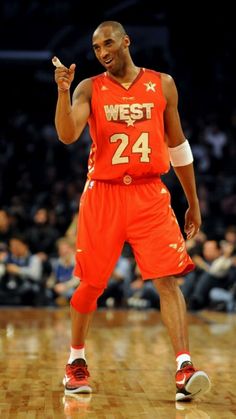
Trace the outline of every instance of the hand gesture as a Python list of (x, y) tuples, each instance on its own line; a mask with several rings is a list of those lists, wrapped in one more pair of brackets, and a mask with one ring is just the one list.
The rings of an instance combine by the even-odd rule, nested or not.
[(199, 231), (199, 229), (201, 225), (201, 217), (200, 210), (198, 205), (196, 205), (196, 206), (188, 208), (185, 214), (185, 221), (184, 230), (186, 234), (188, 240), (195, 236)]
[(70, 89), (71, 84), (74, 78), (74, 75), (76, 66), (75, 64), (71, 64), (69, 68), (65, 67), (61, 62), (55, 55), (52, 59), (52, 64), (56, 67), (55, 72), (55, 80), (58, 86), (58, 90), (62, 91), (66, 91)]

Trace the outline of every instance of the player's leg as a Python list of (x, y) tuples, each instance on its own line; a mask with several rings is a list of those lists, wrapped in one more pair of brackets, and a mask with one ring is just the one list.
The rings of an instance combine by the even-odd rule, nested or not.
[(160, 297), (160, 306), (162, 318), (163, 322), (167, 328), (172, 344), (175, 354), (183, 352), (189, 353), (189, 345), (188, 332), (186, 310), (186, 306), (184, 298), (182, 293), (177, 283), (176, 278), (172, 277), (166, 277), (153, 280), (155, 286), (156, 286), (158, 293)]
[(89, 383), (88, 379), (90, 375), (88, 369), (85, 354), (85, 343), (92, 317), (97, 306), (96, 304), (99, 297), (103, 292), (105, 288), (97, 288), (90, 285), (83, 281), (82, 281), (72, 296), (70, 308), (71, 312), (71, 346), (69, 359), (66, 368), (66, 373), (63, 381), (65, 388), (65, 394), (82, 393), (91, 393), (92, 389)]
[[(132, 247), (143, 278), (146, 279), (155, 279), (155, 285), (159, 293), (162, 318), (167, 328), (176, 357), (178, 371), (176, 377), (177, 390), (176, 399), (178, 400), (189, 399), (209, 389), (210, 384), (209, 379), (205, 373), (196, 371), (192, 365), (189, 348), (186, 309), (185, 300), (174, 276), (179, 275), (183, 275), (193, 269), (194, 265), (186, 250), (185, 243), (175, 216), (170, 204), (170, 197), (167, 187), (161, 182), (152, 184), (142, 185), (140, 189), (143, 197), (142, 210), (140, 217), (135, 213), (136, 201), (135, 193), (132, 194), (132, 203), (130, 200), (130, 205), (132, 208), (132, 217), (135, 221), (130, 227), (130, 243)], [(141, 195), (137, 199), (140, 208)], [(145, 213), (145, 218), (141, 215)], [(191, 379), (194, 374), (194, 380)]]
[(93, 311), (89, 313), (81, 313), (74, 309), (72, 305), (70, 306), (71, 322), (71, 343), (72, 347), (80, 346), (84, 346), (86, 338), (88, 334), (89, 328), (94, 312), (95, 311)]
[(166, 327), (169, 334), (176, 358), (177, 363), (176, 382), (176, 400), (188, 400), (206, 393), (210, 388), (210, 380), (205, 372), (195, 369), (192, 363), (189, 351), (189, 342), (187, 320), (185, 300), (175, 277), (167, 277), (165, 278), (159, 278), (154, 280), (154, 283), (158, 291), (160, 298), (160, 304), (162, 320)]
[(116, 187), (98, 182), (93, 182), (91, 187), (88, 187), (82, 197), (81, 202), (77, 229), (78, 233), (76, 248), (76, 258), (75, 275), (80, 277), (81, 281), (78, 287), (75, 291), (71, 299), (71, 349), (64, 379), (65, 390), (65, 394), (91, 392), (92, 390), (88, 381), (89, 373), (87, 367), (85, 352), (85, 345), (90, 323), (94, 312), (97, 307), (97, 300), (104, 290), (122, 249), (124, 240), (124, 233), (122, 227), (122, 213), (124, 210), (120, 194), (116, 195)]

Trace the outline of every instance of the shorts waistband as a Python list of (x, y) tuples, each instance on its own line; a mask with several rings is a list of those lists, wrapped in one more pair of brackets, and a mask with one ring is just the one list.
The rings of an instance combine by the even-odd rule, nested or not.
[(160, 180), (160, 175), (151, 176), (136, 178), (126, 174), (122, 177), (119, 178), (106, 180), (102, 179), (98, 179), (95, 181), (97, 181), (110, 184), (124, 185), (128, 186), (130, 185), (145, 184), (150, 183), (155, 181)]

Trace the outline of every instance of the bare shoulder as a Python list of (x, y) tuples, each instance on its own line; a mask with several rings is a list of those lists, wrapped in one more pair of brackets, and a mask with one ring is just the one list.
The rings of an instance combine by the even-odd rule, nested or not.
[(172, 84), (176, 84), (175, 83), (173, 76), (169, 75), (171, 74), (164, 73), (160, 73), (162, 82), (170, 85)]
[(87, 78), (83, 80), (76, 86), (76, 87), (73, 93), (73, 101), (78, 100), (82, 97), (90, 101), (92, 93), (92, 82), (91, 78)]
[(163, 93), (167, 101), (172, 98), (177, 96), (177, 91), (175, 82), (172, 76), (168, 74), (164, 73), (161, 73), (161, 77), (162, 87)]

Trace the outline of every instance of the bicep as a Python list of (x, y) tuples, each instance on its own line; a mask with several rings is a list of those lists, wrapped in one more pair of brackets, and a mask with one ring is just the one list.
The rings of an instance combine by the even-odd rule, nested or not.
[(164, 125), (165, 133), (168, 143), (168, 147), (175, 147), (182, 143), (185, 139), (185, 136), (182, 127), (178, 110), (178, 93), (173, 79), (169, 76), (165, 75), (164, 79), (162, 81), (163, 88), (163, 92), (165, 96), (167, 101), (166, 106), (164, 113)]
[(72, 101), (72, 112), (76, 127), (77, 134), (79, 138), (79, 136), (85, 127), (87, 123), (90, 113), (90, 92), (88, 86), (89, 85), (85, 85), (81, 84), (82, 85), (78, 85), (73, 94)]

